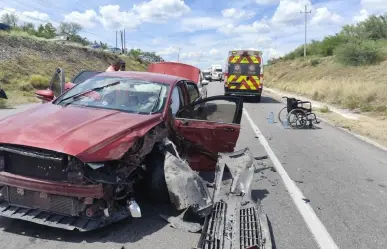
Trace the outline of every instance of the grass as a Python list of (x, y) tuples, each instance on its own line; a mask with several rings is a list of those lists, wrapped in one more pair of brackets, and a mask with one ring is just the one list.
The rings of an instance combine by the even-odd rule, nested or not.
[[(0, 102), (0, 108), (37, 101), (34, 92), (37, 89), (45, 89), (49, 85), (49, 81), (54, 73), (57, 67), (61, 67), (65, 73), (66, 81), (68, 81), (76, 74), (83, 69), (98, 70), (104, 71), (117, 56), (112, 54), (97, 50), (92, 50), (82, 47), (67, 45), (63, 45), (36, 37), (31, 38), (27, 33), (20, 31), (15, 31), (10, 33), (0, 32), (0, 47), (5, 44), (12, 50), (16, 47), (22, 51), (8, 59), (0, 61), (0, 85), (6, 92), (8, 96), (8, 100)], [(146, 66), (133, 58), (128, 56), (120, 56), (126, 63), (126, 70), (141, 71), (146, 70)]]
[(278, 62), (265, 68), (265, 85), (269, 87), (300, 94), (321, 102), (337, 105), (343, 108), (365, 112), (375, 113), (387, 115), (387, 69), (387, 60), (377, 65), (357, 67), (349, 67), (336, 63), (332, 57), (319, 58), (319, 64), (313, 66), (312, 60), (306, 61), (302, 59), (298, 59)]
[(325, 113), (331, 112), (330, 111), (328, 106), (323, 106), (325, 107), (320, 108), (320, 112)]

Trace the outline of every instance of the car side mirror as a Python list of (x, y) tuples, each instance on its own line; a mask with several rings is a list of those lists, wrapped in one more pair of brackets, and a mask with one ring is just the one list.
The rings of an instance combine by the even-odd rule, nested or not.
[(202, 80), (202, 85), (204, 86), (209, 84), (209, 81), (207, 80)]
[(0, 98), (7, 99), (8, 99), (6, 94), (4, 90), (2, 89), (0, 89)]
[(39, 90), (35, 91), (36, 97), (41, 100), (50, 102), (51, 101), (54, 99), (54, 94), (52, 90), (48, 89), (46, 90)]

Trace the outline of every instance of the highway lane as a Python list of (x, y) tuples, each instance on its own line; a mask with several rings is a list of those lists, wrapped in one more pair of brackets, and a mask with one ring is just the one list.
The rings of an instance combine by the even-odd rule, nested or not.
[[(266, 138), (271, 148), (291, 178), (302, 192), (318, 217), (339, 248), (387, 248), (387, 197), (387, 153), (343, 131), (324, 123), (319, 124), (317, 129), (309, 130), (286, 130), (279, 123), (269, 124), (266, 118), (271, 110), (276, 115), (284, 105), (266, 94), (260, 103), (251, 103), (245, 102), (244, 106), (254, 122)], [(299, 248), (316, 248), (308, 246), (309, 240), (305, 238), (313, 234), (304, 231), (303, 226), (299, 229), (297, 224), (293, 224), (285, 229), (281, 226), (298, 220), (296, 215), (292, 221), (284, 215), (273, 228), (277, 242), (278, 248), (288, 248), (282, 242), (287, 239), (283, 235), (289, 235), (289, 228), (296, 233), (305, 233), (304, 237), (299, 240)], [(223, 95), (223, 83), (213, 82), (208, 87), (209, 92), (214, 95)], [(269, 215), (276, 221), (278, 209), (273, 212), (266, 207), (269, 205), (267, 196), (262, 202)], [(292, 211), (292, 203), (286, 202), (289, 206), (284, 208)], [(293, 239), (291, 243), (297, 243)]]

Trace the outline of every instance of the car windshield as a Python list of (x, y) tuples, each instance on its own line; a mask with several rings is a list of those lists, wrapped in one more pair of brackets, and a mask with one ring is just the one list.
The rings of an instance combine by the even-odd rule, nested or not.
[(222, 72), (222, 69), (215, 69), (215, 72)]
[[(132, 113), (147, 114), (161, 112), (166, 102), (169, 86), (161, 83), (146, 81), (147, 80), (129, 78), (96, 76), (85, 81), (79, 84), (64, 94), (54, 102), (54, 104), (65, 105), (72, 105), (95, 108), (109, 109)], [(98, 88), (100, 88), (84, 94), (82, 93), (91, 89)], [(82, 95), (75, 98), (71, 97), (80, 94)]]

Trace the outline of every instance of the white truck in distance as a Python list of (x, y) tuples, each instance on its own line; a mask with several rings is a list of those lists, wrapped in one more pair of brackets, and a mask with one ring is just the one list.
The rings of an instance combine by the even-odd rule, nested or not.
[(209, 69), (211, 73), (211, 77), (210, 81), (214, 80), (214, 81), (218, 80), (221, 81), (223, 80), (223, 76), (222, 67), (221, 65), (211, 65)]

